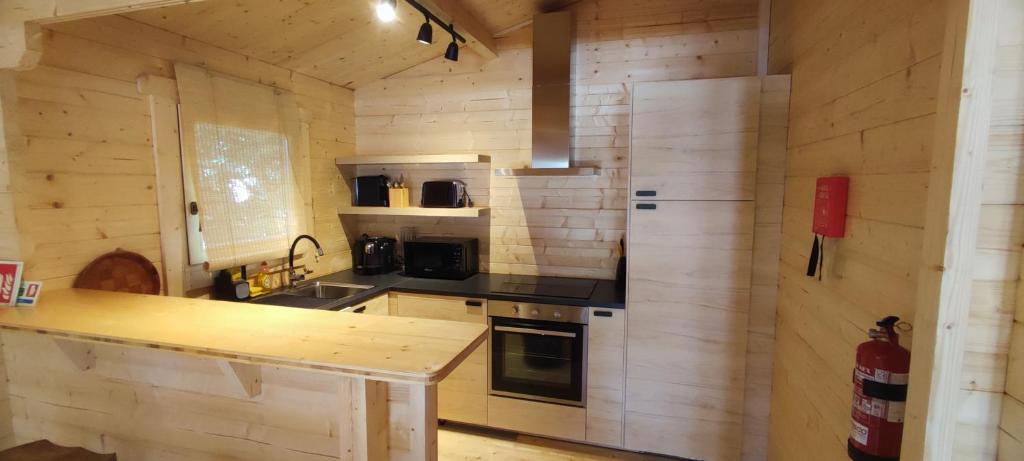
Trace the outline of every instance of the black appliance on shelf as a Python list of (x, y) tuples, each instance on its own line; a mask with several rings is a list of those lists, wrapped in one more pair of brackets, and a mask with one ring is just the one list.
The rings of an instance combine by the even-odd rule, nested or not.
[(397, 240), (389, 237), (372, 237), (365, 234), (356, 243), (352, 250), (354, 262), (353, 267), (354, 272), (361, 275), (373, 275), (389, 273), (397, 268), (396, 256)]
[(437, 238), (423, 237), (409, 240), (405, 242), (403, 247), (405, 262), (405, 275), (413, 277), (458, 280), (463, 280), (479, 272), (479, 241), (475, 238)]
[(465, 183), (458, 180), (452, 180), (448, 181), (428, 181), (423, 183), (421, 193), (421, 206), (425, 208), (454, 208), (471, 207), (472, 203), (467, 192)]
[(380, 175), (375, 176), (360, 176), (355, 178), (354, 183), (353, 206), (385, 207), (389, 206), (389, 190), (388, 183), (390, 179), (388, 176)]

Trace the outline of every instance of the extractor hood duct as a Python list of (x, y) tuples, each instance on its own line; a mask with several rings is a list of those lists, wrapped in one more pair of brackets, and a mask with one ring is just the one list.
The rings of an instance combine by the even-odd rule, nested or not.
[(575, 35), (573, 18), (569, 11), (535, 15), (533, 23), (532, 149), (531, 164), (529, 168), (502, 168), (494, 170), (497, 176), (592, 176), (600, 174), (595, 167), (576, 167), (572, 166), (570, 150), (572, 86), (571, 81), (573, 40)]

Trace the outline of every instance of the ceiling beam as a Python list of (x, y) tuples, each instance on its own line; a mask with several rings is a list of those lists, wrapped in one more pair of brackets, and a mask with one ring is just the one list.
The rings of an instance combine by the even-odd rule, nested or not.
[(0, 0), (0, 69), (29, 69), (35, 66), (42, 54), (38, 24), (59, 22), (122, 13), (144, 9), (191, 3), (202, 0)]
[(143, 9), (163, 7), (190, 3), (202, 0), (0, 0), (0, 17), (45, 23), (50, 22), (58, 22), (106, 15), (126, 13)]
[(454, 24), (457, 32), (465, 38), (467, 47), (474, 51), (487, 61), (497, 57), (497, 45), (492, 33), (485, 28), (470, 12), (463, 7), (459, 0), (416, 0), (422, 5), (448, 24)]

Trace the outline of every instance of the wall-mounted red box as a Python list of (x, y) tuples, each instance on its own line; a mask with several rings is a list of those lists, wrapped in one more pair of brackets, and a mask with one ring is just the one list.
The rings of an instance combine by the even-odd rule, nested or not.
[(812, 229), (815, 234), (827, 237), (842, 238), (845, 233), (845, 220), (847, 205), (849, 182), (849, 177), (823, 177), (817, 179), (815, 197)]

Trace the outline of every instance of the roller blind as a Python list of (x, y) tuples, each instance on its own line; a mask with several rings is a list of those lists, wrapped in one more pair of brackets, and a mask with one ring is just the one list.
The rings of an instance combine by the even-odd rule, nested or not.
[(190, 260), (191, 264), (202, 264), (208, 270), (216, 270), (285, 256), (292, 240), (310, 227), (311, 205), (309, 201), (308, 125), (301, 120), (300, 111), (292, 94), (268, 86), (215, 73), (190, 65), (176, 64), (175, 70), (180, 100), (179, 110)]

